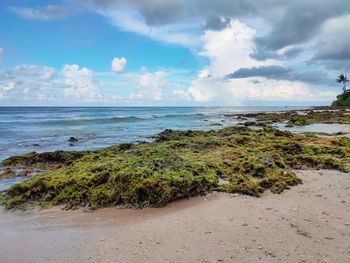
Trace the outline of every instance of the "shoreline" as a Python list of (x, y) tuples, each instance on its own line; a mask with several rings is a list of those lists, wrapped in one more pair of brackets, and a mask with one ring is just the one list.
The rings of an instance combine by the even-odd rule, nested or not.
[(208, 196), (196, 197), (173, 202), (162, 208), (127, 209), (103, 208), (88, 214), (82, 210), (62, 210), (60, 206), (41, 210), (17, 211), (1, 211), (0, 216), (1, 222), (0, 261), (9, 262), (74, 262), (78, 261), (89, 262), (155, 262), (332, 262), (346, 263), (350, 258), (350, 174), (329, 170), (297, 171), (304, 183), (278, 195), (266, 193), (260, 198), (224, 193), (213, 193)]
[(126, 143), (92, 151), (62, 151), (39, 153), (33, 152), (18, 156), (13, 156), (1, 162), (9, 175), (17, 175), (12, 171), (21, 170), (29, 175), (35, 170), (47, 171), (37, 175), (4, 191), (1, 202), (7, 208), (26, 208), (36, 204), (45, 207), (64, 204), (69, 208), (86, 207), (93, 209), (109, 206), (121, 205), (128, 207), (160, 207), (178, 199), (201, 195), (214, 191), (260, 196), (264, 191), (269, 190), (274, 193), (280, 193), (302, 182), (291, 170), (296, 169), (336, 169), (344, 172), (349, 171), (350, 154), (349, 149), (350, 142), (348, 136), (323, 136), (319, 133), (311, 132), (300, 135), (273, 126), (277, 123), (282, 122), (298, 127), (316, 123), (328, 123), (332, 121), (346, 124), (350, 122), (350, 114), (347, 110), (331, 111), (321, 111), (305, 110), (303, 114), (291, 110), (284, 113), (254, 113), (238, 114), (235, 118), (243, 120), (254, 118), (256, 122), (246, 121), (243, 126), (233, 126), (217, 130), (203, 131), (176, 131), (169, 129), (155, 135), (153, 142)]
[[(312, 166), (299, 170), (286, 170), (288, 174), (281, 173), (279, 177), (294, 173), (304, 182), (292, 187), (285, 185), (282, 189), (289, 189), (279, 194), (272, 194), (269, 190), (261, 193), (259, 198), (240, 194), (235, 191), (225, 193), (211, 192), (207, 194), (173, 201), (160, 208), (128, 208), (114, 207), (102, 208), (92, 211), (86, 208), (63, 210), (64, 206), (60, 205), (42, 209), (36, 207), (25, 210), (4, 210), (0, 207), (0, 261), (9, 262), (137, 262), (267, 262), (285, 262), (289, 263), (312, 262), (348, 262), (350, 257), (350, 174), (332, 170), (312, 170)], [(323, 154), (327, 155), (339, 148), (332, 148), (334, 143), (343, 149), (344, 161), (348, 160), (347, 139), (348, 134), (330, 134), (312, 133), (303, 137), (263, 128), (260, 135), (274, 138), (280, 142), (265, 141), (285, 150), (275, 152), (287, 161), (284, 151), (292, 151), (290, 156), (298, 156), (294, 148), (286, 147), (291, 144), (314, 154), (325, 149), (330, 149)], [(184, 139), (190, 148), (194, 142), (206, 145), (206, 141), (197, 136), (208, 136), (209, 132), (197, 132), (192, 139), (193, 131), (185, 132), (163, 131), (156, 139), (161, 141), (153, 143), (159, 147), (178, 144)], [(65, 166), (70, 167), (72, 159), (77, 158), (77, 163), (84, 154), (62, 152), (58, 154), (31, 155), (28, 159), (14, 158), (15, 162), (30, 163), (32, 158), (39, 162), (54, 156), (64, 162), (50, 165), (48, 169), (66, 170)], [(244, 137), (249, 143), (259, 131), (250, 131), (243, 127), (226, 129), (240, 146)], [(118, 145), (117, 155), (125, 153), (129, 155), (134, 146), (127, 144)], [(218, 176), (222, 182), (237, 183), (234, 173), (231, 178)], [(332, 159), (332, 163), (318, 164), (335, 166), (341, 163)], [(264, 153), (259, 143), (251, 148)], [(217, 148), (221, 152), (220, 157), (230, 148)], [(251, 174), (252, 181), (242, 182), (258, 182), (259, 178)], [(225, 129), (212, 134), (225, 134)], [(206, 160), (211, 156), (211, 149)], [(315, 159), (323, 157), (322, 153)], [(247, 145), (240, 150), (246, 150)]]

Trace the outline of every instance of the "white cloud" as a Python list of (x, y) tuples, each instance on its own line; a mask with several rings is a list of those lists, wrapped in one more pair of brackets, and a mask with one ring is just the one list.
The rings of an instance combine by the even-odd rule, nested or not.
[(192, 98), (190, 94), (184, 90), (179, 87), (175, 88), (172, 92), (173, 99), (181, 101), (192, 101)]
[(163, 70), (159, 70), (152, 72), (143, 67), (140, 72), (128, 72), (124, 74), (114, 74), (111, 72), (94, 72), (90, 69), (76, 65), (65, 64), (61, 70), (56, 70), (53, 68), (41, 65), (18, 65), (8, 70), (0, 71), (0, 98), (1, 102), (11, 105), (25, 104), (32, 105), (68, 105), (104, 103), (112, 104), (116, 103), (126, 105), (144, 104), (153, 105), (158, 103), (169, 102), (174, 103), (184, 101), (190, 101), (192, 97), (177, 83), (182, 81), (182, 71)]
[(81, 68), (77, 65), (64, 65), (62, 70), (62, 74), (65, 78), (65, 87), (63, 91), (64, 95), (69, 98), (74, 98), (86, 101), (93, 102), (98, 101), (103, 99), (103, 96), (99, 84), (93, 81), (93, 72), (85, 67), (81, 67)]
[(203, 49), (199, 54), (208, 58), (209, 62), (208, 66), (199, 71), (196, 79), (191, 82), (187, 92), (196, 102), (225, 102), (226, 104), (239, 105), (244, 101), (254, 100), (267, 101), (303, 101), (328, 100), (336, 95), (331, 92), (324, 92), (311, 88), (307, 85), (297, 81), (277, 80), (262, 78), (226, 79), (225, 76), (242, 68), (248, 68), (275, 65), (283, 65), (282, 61), (273, 60), (259, 61), (255, 60), (250, 56), (255, 50), (254, 39), (256, 32), (240, 21), (236, 20), (230, 22), (229, 26), (219, 31), (208, 30), (204, 32), (203, 38), (204, 42)]
[(127, 62), (127, 59), (123, 57), (120, 58), (116, 57), (115, 57), (112, 62), (112, 71), (117, 72), (115, 73), (119, 73), (123, 71), (125, 66), (126, 66)]
[(2, 88), (4, 92), (5, 91), (6, 92), (11, 90), (15, 88), (16, 84), (16, 82), (12, 81), (11, 82), (5, 83)]
[(50, 20), (57, 19), (65, 17), (71, 13), (73, 13), (73, 11), (72, 6), (54, 5), (49, 5), (44, 7), (36, 9), (35, 8), (15, 7), (10, 7), (9, 9), (14, 12), (20, 17), (24, 19), (31, 20), (37, 19), (40, 20)]
[(244, 102), (249, 101), (301, 101), (305, 102), (310, 101), (325, 101), (330, 100), (335, 97), (336, 92), (331, 92), (314, 89), (303, 83), (284, 80), (277, 80), (261, 78), (255, 78), (235, 79), (224, 81), (210, 78), (208, 79), (196, 79), (188, 89), (188, 93), (192, 96), (195, 101), (202, 102), (209, 102), (213, 101), (230, 105), (240, 105)]
[(49, 81), (55, 78), (56, 76), (56, 70), (52, 68), (46, 68), (43, 72), (42, 76), (42, 80), (47, 81)]
[(161, 25), (153, 26), (148, 25), (143, 16), (139, 12), (138, 10), (125, 6), (121, 6), (117, 8), (113, 8), (101, 9), (97, 10), (98, 13), (106, 17), (110, 20), (112, 24), (124, 31), (136, 33), (154, 39), (161, 41), (166, 43), (177, 44), (188, 47), (194, 47), (199, 46), (198, 37), (199, 36), (198, 32), (201, 24), (197, 21), (197, 23), (189, 22), (185, 22)]
[(131, 93), (128, 97), (129, 100), (134, 101), (138, 101), (143, 99), (144, 97), (143, 93), (139, 92), (135, 93)]
[(26, 103), (33, 103), (35, 106), (35, 102), (46, 103), (61, 103), (66, 104), (102, 102), (106, 100), (111, 100), (112, 96), (104, 96), (100, 83), (94, 79), (93, 71), (85, 67), (81, 67), (77, 65), (64, 65), (61, 71), (57, 71), (53, 68), (39, 65), (17, 65), (11, 69), (0, 72), (0, 87), (1, 99), (15, 102), (17, 105), (19, 102)]
[[(137, 95), (143, 99), (154, 101), (159, 101), (163, 99), (163, 89), (170, 85), (166, 79), (167, 75), (166, 71), (161, 70), (154, 72), (149, 72), (145, 69), (143, 69), (140, 76), (136, 76), (136, 85), (139, 90)], [(139, 95), (142, 94), (142, 97)]]
[(276, 64), (276, 61), (269, 60), (267, 61), (257, 61), (249, 56), (255, 52), (255, 48), (254, 39), (256, 31), (249, 27), (245, 24), (237, 20), (232, 20), (227, 27), (219, 31), (210, 30), (206, 30), (202, 36), (203, 42), (203, 48), (198, 54), (207, 58), (211, 61), (206, 69), (207, 74), (217, 77), (222, 77), (235, 71), (241, 68), (247, 68), (257, 66)]

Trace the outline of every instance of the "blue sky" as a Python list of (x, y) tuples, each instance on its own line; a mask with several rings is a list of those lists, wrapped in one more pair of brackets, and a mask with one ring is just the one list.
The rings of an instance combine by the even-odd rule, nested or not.
[(276, 0), (251, 1), (233, 0), (224, 1), (194, 0), (140, 1), (136, 0), (80, 1), (75, 0), (49, 1), (17, 1), (3, 0), (0, 4), (0, 105), (93, 105), (124, 106), (159, 105), (166, 106), (235, 105), (313, 105), (330, 103), (341, 89), (334, 81), (336, 76), (347, 71), (350, 59), (350, 32), (350, 3), (345, 0), (317, 0), (295, 1), (286, 4)]

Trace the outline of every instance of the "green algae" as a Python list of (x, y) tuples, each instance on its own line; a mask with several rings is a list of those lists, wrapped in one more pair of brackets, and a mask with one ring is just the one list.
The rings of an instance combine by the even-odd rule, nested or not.
[(17, 156), (13, 156), (3, 161), (2, 164), (7, 167), (37, 167), (44, 168), (51, 165), (69, 165), (74, 161), (80, 158), (90, 152), (86, 151), (57, 151), (53, 152), (49, 152), (41, 153), (31, 152), (23, 155)]
[[(213, 190), (257, 196), (267, 190), (278, 193), (302, 182), (291, 169), (337, 169), (343, 171), (349, 171), (350, 153), (350, 139), (345, 137), (337, 138), (321, 138), (311, 134), (297, 135), (267, 127), (260, 130), (251, 130), (246, 127), (232, 127), (216, 131), (177, 131), (167, 130), (155, 136), (155, 142), (134, 144), (123, 144), (95, 151), (79, 152), (65, 152), (40, 154), (40, 159), (37, 154), (17, 156), (4, 161), (3, 165), (36, 165), (48, 162), (43, 156), (61, 156), (52, 159), (51, 163), (63, 165), (48, 166), (44, 174), (37, 175), (24, 182), (14, 185), (2, 194), (2, 203), (8, 208), (22, 208), (32, 204), (46, 207), (50, 205), (63, 204), (68, 208), (83, 206), (93, 208), (117, 205), (132, 207), (159, 207), (178, 199), (201, 195)], [(219, 184), (219, 178), (224, 179), (228, 184)]]
[(259, 113), (251, 113), (238, 115), (238, 117), (244, 117), (253, 118), (260, 122), (265, 123), (287, 122), (287, 126), (291, 127), (294, 126), (301, 126), (308, 125), (316, 123), (331, 123), (346, 124), (350, 124), (350, 113), (349, 109), (342, 107), (322, 107), (324, 108), (317, 109), (297, 111), (276, 112), (270, 113), (261, 112)]

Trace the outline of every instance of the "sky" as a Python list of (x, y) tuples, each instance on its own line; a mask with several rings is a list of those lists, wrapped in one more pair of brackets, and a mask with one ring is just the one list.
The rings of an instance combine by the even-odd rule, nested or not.
[(0, 106), (217, 106), (294, 105), (328, 105), (342, 91), (341, 86), (335, 82), (338, 75), (350, 72), (350, 0), (342, 0), (147, 0), (0, 0)]

